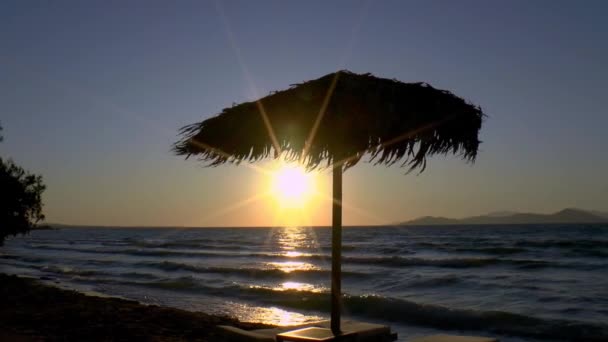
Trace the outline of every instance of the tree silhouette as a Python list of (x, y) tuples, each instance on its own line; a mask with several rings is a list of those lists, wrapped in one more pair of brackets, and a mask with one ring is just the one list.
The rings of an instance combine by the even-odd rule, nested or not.
[[(29, 173), (9, 159), (6, 160), (0, 157), (0, 195), (0, 245), (7, 236), (25, 233), (35, 227), (38, 222), (44, 219), (41, 196), (46, 187), (43, 183), (42, 176)], [(4, 140), (1, 134), (0, 136), (0, 141)], [(0, 132), (2, 128), (0, 125)]]

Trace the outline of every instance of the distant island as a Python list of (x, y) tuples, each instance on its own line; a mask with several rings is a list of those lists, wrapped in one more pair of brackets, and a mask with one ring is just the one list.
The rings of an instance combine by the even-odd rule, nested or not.
[(426, 216), (399, 223), (397, 225), (419, 226), (438, 225), (476, 225), (525, 224), (551, 224), (602, 223), (608, 223), (608, 212), (591, 211), (573, 208), (569, 208), (550, 214), (527, 213), (509, 212), (497, 212), (484, 215), (458, 219), (441, 217)]

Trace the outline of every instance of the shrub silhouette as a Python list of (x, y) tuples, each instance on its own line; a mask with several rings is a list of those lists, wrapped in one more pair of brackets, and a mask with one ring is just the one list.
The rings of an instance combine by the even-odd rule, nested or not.
[[(41, 196), (46, 187), (43, 183), (42, 176), (29, 173), (9, 159), (6, 160), (0, 157), (0, 245), (7, 236), (25, 233), (35, 227), (38, 222), (44, 219)], [(0, 142), (3, 138), (0, 134)]]

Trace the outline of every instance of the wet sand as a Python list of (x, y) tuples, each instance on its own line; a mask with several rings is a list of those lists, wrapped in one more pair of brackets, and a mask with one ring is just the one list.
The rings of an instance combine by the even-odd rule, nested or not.
[(268, 327), (261, 324), (240, 322), (234, 318), (191, 312), (170, 308), (141, 304), (137, 302), (123, 299), (96, 297), (43, 284), (33, 279), (24, 278), (0, 274), (0, 341), (183, 341), (222, 341), (216, 326), (219, 324), (236, 326), (245, 329)]

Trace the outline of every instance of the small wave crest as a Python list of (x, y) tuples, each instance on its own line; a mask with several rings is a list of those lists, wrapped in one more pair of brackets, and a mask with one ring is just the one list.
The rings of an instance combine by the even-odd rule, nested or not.
[[(252, 279), (292, 279), (296, 278), (300, 279), (305, 278), (328, 278), (331, 271), (323, 269), (308, 269), (284, 271), (279, 269), (273, 268), (263, 269), (255, 268), (214, 267), (186, 264), (177, 262), (163, 261), (161, 262), (142, 262), (134, 264), (138, 267), (156, 268), (166, 271), (188, 271), (201, 274), (206, 273), (237, 276)], [(361, 278), (365, 278), (373, 276), (372, 274), (357, 272), (345, 271), (341, 273), (344, 277)]]
[[(522, 269), (533, 269), (549, 267), (590, 269), (605, 268), (605, 264), (590, 264), (571, 262), (565, 263), (561, 262), (535, 259), (521, 259), (497, 257), (471, 257), (449, 258), (437, 258), (405, 257), (400, 255), (388, 256), (346, 256), (342, 258), (344, 264), (381, 266), (386, 267), (413, 267), (420, 266), (450, 268), (473, 268), (491, 266), (510, 266)], [(293, 261), (330, 261), (330, 255), (324, 254), (308, 254), (304, 253), (287, 256), (281, 253), (255, 252), (234, 252), (175, 250), (147, 248), (135, 249), (131, 248), (123, 249), (99, 249), (77, 248), (58, 247), (41, 245), (34, 248), (107, 255), (126, 255), (157, 258), (248, 258), (260, 261), (287, 258)], [(45, 258), (26, 257), (18, 256), (18, 258), (31, 262), (45, 262)], [(14, 258), (9, 255), (3, 255), (2, 258)]]
[(608, 245), (608, 240), (602, 239), (574, 239), (570, 240), (560, 239), (548, 239), (544, 240), (520, 240), (515, 242), (514, 246), (519, 247), (549, 248), (563, 248), (567, 249), (574, 248), (583, 248), (587, 249), (606, 248)]

